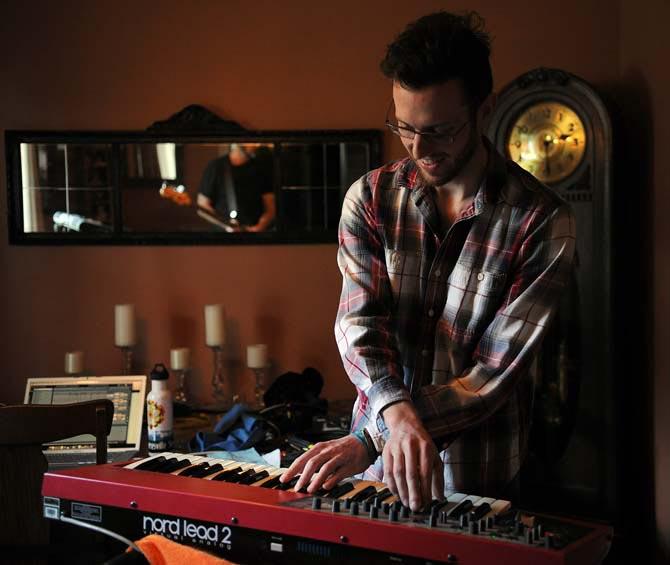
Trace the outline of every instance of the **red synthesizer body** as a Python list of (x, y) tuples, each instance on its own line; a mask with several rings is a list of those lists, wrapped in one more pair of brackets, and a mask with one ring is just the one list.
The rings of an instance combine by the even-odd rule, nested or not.
[[(594, 565), (605, 559), (611, 540), (611, 527), (551, 517), (525, 515), (526, 520), (538, 520), (535, 539), (529, 536), (527, 525), (514, 526), (463, 527), (463, 523), (443, 524), (413, 517), (386, 516), (383, 511), (373, 517), (366, 512), (333, 511), (333, 501), (314, 502), (315, 497), (305, 494), (125, 468), (123, 463), (46, 473), (43, 484), (45, 517), (58, 519), (62, 516), (92, 523), (135, 540), (152, 533), (158, 533), (182, 543), (193, 545), (239, 563), (308, 563), (318, 557), (324, 563), (345, 563), (363, 561), (369, 564), (382, 563), (475, 565), (482, 563), (525, 565), (563, 564)], [(541, 541), (550, 535), (562, 542), (551, 544)]]

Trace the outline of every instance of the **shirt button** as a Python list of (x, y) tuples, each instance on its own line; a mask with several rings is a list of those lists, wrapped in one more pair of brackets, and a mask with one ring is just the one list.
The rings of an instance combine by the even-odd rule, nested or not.
[(439, 269), (435, 271), (435, 276), (438, 277), (441, 275), (441, 271)]
[(485, 276), (484, 273), (480, 273), (482, 272), (478, 273), (477, 278), (480, 281), (484, 280)]
[(434, 315), (434, 310), (432, 309), (431, 308), (428, 312), (429, 317), (433, 317)]

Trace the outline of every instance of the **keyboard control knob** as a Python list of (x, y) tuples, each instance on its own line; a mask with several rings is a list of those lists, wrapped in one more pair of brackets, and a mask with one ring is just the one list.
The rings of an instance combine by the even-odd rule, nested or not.
[(356, 516), (359, 514), (359, 506), (357, 502), (353, 502), (350, 506), (350, 513), (351, 515)]
[(312, 501), (312, 509), (317, 510), (321, 509), (321, 502), (322, 504), (321, 498), (315, 497)]
[(338, 513), (340, 510), (340, 501), (337, 499), (333, 501), (332, 506), (332, 512), (334, 513)]
[(389, 521), (392, 522), (397, 522), (398, 520), (398, 513), (397, 509), (392, 507), (389, 512)]
[(527, 528), (525, 532), (525, 542), (528, 544), (533, 544), (534, 540), (534, 530), (531, 528)]
[(378, 518), (379, 509), (375, 506), (372, 506), (369, 511), (369, 515), (370, 519), (374, 519)]

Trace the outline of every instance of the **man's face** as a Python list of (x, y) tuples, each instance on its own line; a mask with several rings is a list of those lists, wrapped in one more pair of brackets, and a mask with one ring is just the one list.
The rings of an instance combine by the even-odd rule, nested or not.
[(469, 106), (460, 80), (453, 80), (444, 83), (427, 87), (417, 90), (409, 90), (394, 82), (393, 93), (395, 115), (398, 125), (422, 131), (435, 131), (453, 134), (454, 140), (450, 144), (448, 140), (432, 138), (419, 134), (409, 137), (401, 137), (402, 142), (410, 156), (417, 165), (425, 182), (434, 186), (444, 185), (458, 175), (470, 160), (481, 140), (481, 128), (479, 124), (479, 112), (472, 112)]

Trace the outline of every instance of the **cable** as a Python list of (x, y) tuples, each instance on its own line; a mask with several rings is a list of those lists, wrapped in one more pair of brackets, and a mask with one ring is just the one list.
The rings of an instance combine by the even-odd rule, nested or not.
[(127, 545), (135, 551), (143, 555), (146, 560), (146, 556), (140, 548), (132, 541), (112, 531), (90, 523), (84, 522), (68, 517), (61, 513), (59, 519), (64, 522), (98, 532), (113, 538)]

